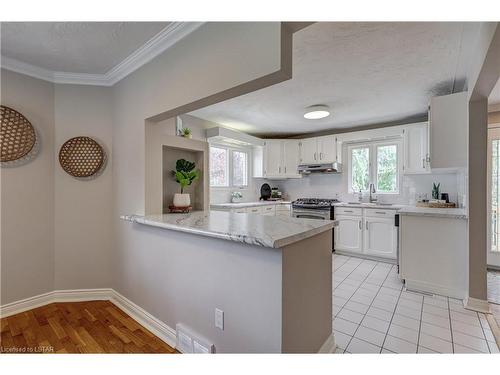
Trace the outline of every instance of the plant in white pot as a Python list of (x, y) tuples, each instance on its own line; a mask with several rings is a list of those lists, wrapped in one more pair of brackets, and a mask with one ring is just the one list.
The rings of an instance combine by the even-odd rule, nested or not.
[(191, 203), (189, 193), (184, 193), (184, 189), (192, 184), (199, 176), (199, 170), (195, 170), (195, 163), (188, 161), (184, 159), (179, 159), (176, 163), (176, 169), (173, 173), (175, 177), (176, 182), (180, 183), (180, 193), (174, 193), (173, 205), (176, 207), (189, 207)]

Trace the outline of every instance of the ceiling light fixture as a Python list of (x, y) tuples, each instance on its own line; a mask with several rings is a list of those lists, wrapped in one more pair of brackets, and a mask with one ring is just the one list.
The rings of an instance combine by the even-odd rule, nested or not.
[(309, 119), (321, 119), (329, 116), (330, 114), (330, 110), (328, 106), (324, 105), (312, 105), (314, 106), (310, 106), (305, 109), (304, 118)]

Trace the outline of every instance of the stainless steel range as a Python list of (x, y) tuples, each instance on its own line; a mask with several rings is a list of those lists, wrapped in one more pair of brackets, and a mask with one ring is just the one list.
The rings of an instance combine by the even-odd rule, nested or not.
[(292, 216), (299, 218), (306, 218), (328, 220), (334, 220), (334, 204), (339, 202), (339, 200), (335, 199), (302, 198), (300, 198), (293, 202), (292, 203)]
[[(340, 201), (336, 199), (329, 199), (307, 198), (300, 198), (293, 202), (292, 203), (292, 216), (298, 218), (316, 219), (325, 220), (334, 220), (334, 207), (335, 203), (339, 203)], [(334, 251), (334, 234), (332, 229), (332, 251)]]

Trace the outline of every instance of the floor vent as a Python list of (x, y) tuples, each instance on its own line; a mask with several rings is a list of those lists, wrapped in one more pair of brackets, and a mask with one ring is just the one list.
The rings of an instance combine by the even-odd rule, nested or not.
[(181, 324), (176, 324), (176, 332), (177, 340), (176, 349), (185, 354), (192, 353), (199, 353), (204, 354), (215, 353), (215, 346), (202, 337), (196, 335), (189, 329)]

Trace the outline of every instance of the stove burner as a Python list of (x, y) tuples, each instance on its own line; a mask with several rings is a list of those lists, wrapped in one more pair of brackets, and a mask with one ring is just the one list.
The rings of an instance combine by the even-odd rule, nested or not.
[(294, 201), (292, 205), (296, 207), (308, 207), (313, 208), (330, 207), (335, 203), (341, 202), (337, 199), (331, 199), (309, 198), (300, 198), (295, 201)]

